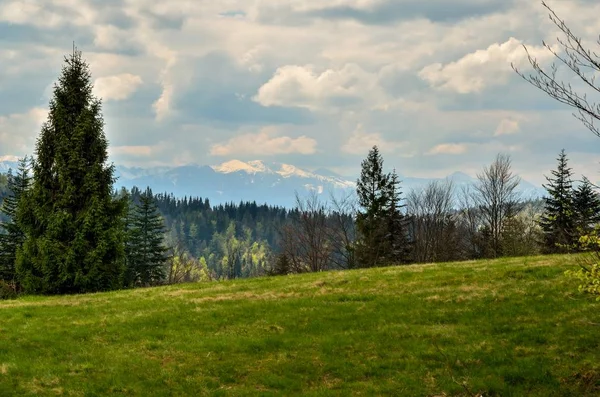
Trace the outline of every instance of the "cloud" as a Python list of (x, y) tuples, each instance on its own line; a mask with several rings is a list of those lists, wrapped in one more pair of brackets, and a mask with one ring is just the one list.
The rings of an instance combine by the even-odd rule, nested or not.
[(355, 155), (364, 155), (374, 146), (378, 147), (382, 153), (395, 153), (400, 149), (405, 148), (408, 144), (405, 142), (393, 142), (385, 140), (380, 133), (375, 132), (369, 133), (364, 131), (362, 125), (359, 125), (341, 148), (342, 152)]
[(519, 121), (511, 119), (503, 119), (499, 124), (494, 133), (494, 136), (509, 135), (517, 133), (520, 131)]
[(254, 100), (264, 106), (277, 106), (306, 108), (313, 111), (326, 110), (333, 108), (353, 107), (367, 103), (369, 99), (377, 101), (383, 93), (378, 83), (377, 75), (365, 71), (356, 64), (346, 64), (340, 69), (327, 69), (319, 73), (313, 65), (300, 66), (294, 65), (289, 65), (278, 68), (273, 77), (258, 90)]
[(511, 1), (499, 0), (482, 0), (478, 1), (468, 0), (454, 0), (451, 8), (447, 6), (446, 0), (431, 0), (424, 2), (417, 0), (389, 0), (387, 1), (369, 1), (357, 6), (345, 4), (326, 7), (306, 12), (305, 16), (317, 17), (329, 20), (352, 20), (369, 25), (380, 25), (393, 24), (403, 20), (419, 18), (426, 18), (433, 21), (446, 22), (453, 22), (472, 17), (505, 10), (511, 5)]
[(42, 124), (46, 121), (48, 112), (45, 108), (38, 107), (30, 109), (24, 113), (11, 114), (0, 117), (0, 147), (4, 155), (12, 155), (20, 156), (33, 154), (35, 143), (35, 138), (39, 135)]
[[(561, 147), (587, 160), (572, 159), (588, 175), (595, 175), (598, 166), (591, 166), (597, 138), (578, 123), (567, 110), (521, 80), (509, 67), (512, 60), (526, 72), (530, 69), (521, 44), (525, 45), (546, 66), (552, 55), (540, 46), (542, 39), (554, 44), (557, 33), (539, 2), (488, 0), (455, 0), (449, 8), (444, 0), (275, 0), (203, 2), (180, 0), (164, 3), (141, 0), (7, 0), (0, 9), (0, 156), (32, 154), (40, 125), (33, 109), (46, 108), (65, 56), (70, 53), (73, 39), (82, 51), (96, 81), (95, 91), (104, 97), (105, 132), (111, 143), (111, 161), (131, 165), (211, 163), (220, 150), (220, 158), (256, 151), (252, 158), (264, 157), (309, 168), (334, 168), (353, 177), (360, 171), (360, 161), (374, 143), (385, 153), (386, 164), (395, 165), (406, 176), (444, 175), (459, 170), (479, 170), (500, 151), (514, 151), (514, 166), (531, 177), (547, 173)], [(599, 27), (600, 2), (565, 0), (551, 3), (574, 31), (594, 50)], [(468, 151), (457, 155), (441, 154), (458, 148), (444, 145), (467, 145)]]
[(211, 156), (239, 156), (237, 155), (268, 156), (297, 153), (304, 155), (308, 155), (316, 153), (317, 141), (306, 136), (301, 136), (297, 138), (293, 138), (286, 136), (277, 136), (275, 128), (263, 128), (260, 132), (253, 134), (245, 134), (234, 137), (223, 143), (219, 143), (212, 146), (210, 152)]
[(140, 76), (127, 73), (128, 74), (123, 74), (111, 76), (101, 77), (95, 80), (94, 87), (95, 91), (98, 96), (106, 101), (114, 100), (119, 101), (126, 99), (138, 89), (138, 88), (143, 82)]
[(153, 152), (153, 148), (150, 146), (116, 146), (111, 148), (111, 153), (117, 155), (123, 155), (141, 157), (145, 157), (150, 156)]
[[(511, 62), (515, 63), (517, 67), (523, 66), (528, 60), (521, 41), (512, 37), (502, 43), (495, 43), (483, 50), (478, 50), (468, 54), (456, 61), (444, 65), (440, 63), (431, 64), (420, 70), (419, 76), (433, 87), (438, 89), (452, 91), (462, 94), (482, 91), (488, 87), (505, 84), (514, 73), (510, 66)], [(552, 59), (553, 55), (543, 47), (532, 46), (528, 48), (532, 56), (542, 63)]]
[(426, 154), (431, 155), (445, 154), (454, 155), (460, 155), (466, 153), (468, 148), (466, 144), (451, 144), (445, 143), (447, 144), (441, 144), (437, 145), (429, 150)]

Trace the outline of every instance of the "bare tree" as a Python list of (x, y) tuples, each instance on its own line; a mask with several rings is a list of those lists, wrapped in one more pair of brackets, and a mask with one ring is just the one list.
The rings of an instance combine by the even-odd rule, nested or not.
[(410, 191), (407, 196), (407, 210), (411, 220), (409, 226), (410, 231), (413, 241), (413, 259), (417, 262), (430, 262), (448, 260), (447, 238), (449, 229), (453, 221), (451, 216), (454, 206), (454, 187), (452, 181), (439, 182), (433, 180), (425, 188)]
[(356, 267), (356, 259), (354, 245), (356, 238), (356, 227), (357, 201), (356, 197), (351, 192), (338, 198), (332, 194), (330, 195), (331, 205), (328, 232), (332, 250), (332, 254), (331, 261), (332, 265), (340, 269), (348, 269)]
[[(574, 116), (578, 119), (591, 131), (600, 137), (600, 129), (594, 124), (600, 120), (600, 103), (589, 100), (587, 94), (576, 92), (570, 83), (560, 82), (557, 78), (558, 67), (555, 62), (548, 70), (544, 70), (529, 52), (526, 46), (524, 46), (529, 61), (536, 74), (526, 76), (511, 63), (512, 68), (525, 80), (559, 102), (576, 109)], [(567, 25), (543, 0), (542, 4), (549, 12), (549, 18), (560, 30), (566, 38), (556, 38), (562, 51), (557, 51), (544, 41), (543, 46), (555, 56), (559, 65), (564, 65), (569, 70), (589, 89), (593, 92), (600, 93), (600, 85), (596, 84), (595, 77), (600, 71), (600, 56), (583, 45), (582, 39), (574, 34)], [(600, 46), (600, 37), (597, 42)]]
[(459, 249), (463, 250), (467, 258), (479, 258), (483, 255), (480, 238), (480, 231), (482, 224), (481, 210), (477, 206), (474, 190), (472, 186), (463, 186), (458, 196), (458, 203), (460, 210), (457, 218), (462, 237)]
[(484, 225), (489, 233), (491, 249), (491, 252), (494, 257), (500, 256), (501, 246), (501, 237), (504, 224), (507, 219), (512, 216), (518, 211), (519, 195), (516, 190), (520, 182), (520, 178), (512, 173), (511, 168), (511, 161), (509, 155), (498, 154), (494, 162), (477, 175), (478, 182), (475, 186), (475, 200), (482, 213), (482, 217)]
[(327, 269), (330, 263), (332, 252), (327, 221), (327, 210), (325, 205), (320, 201), (318, 195), (312, 191), (307, 198), (303, 199), (296, 193), (297, 217), (281, 229), (282, 252), (290, 262), (291, 271), (298, 273), (305, 272), (319, 272)]

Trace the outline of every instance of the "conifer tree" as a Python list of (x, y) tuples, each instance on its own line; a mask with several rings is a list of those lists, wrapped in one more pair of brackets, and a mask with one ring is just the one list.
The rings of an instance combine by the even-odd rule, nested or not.
[(544, 233), (544, 243), (546, 252), (553, 253), (564, 251), (575, 243), (576, 235), (576, 230), (574, 208), (573, 204), (572, 171), (568, 166), (568, 159), (563, 148), (557, 160), (558, 165), (556, 170), (551, 171), (554, 178), (546, 177), (548, 184), (544, 186), (550, 196), (544, 198), (544, 211), (541, 218), (540, 223)]
[(387, 244), (386, 250), (387, 254), (386, 260), (390, 263), (399, 264), (405, 262), (409, 256), (410, 250), (408, 238), (408, 218), (401, 212), (405, 205), (401, 204), (401, 197), (400, 182), (395, 169), (389, 176), (389, 202), (387, 206), (386, 236)]
[(139, 196), (140, 203), (134, 208), (130, 223), (127, 246), (127, 258), (126, 283), (133, 286), (142, 286), (155, 285), (165, 280), (166, 274), (166, 263), (168, 259), (168, 248), (164, 246), (165, 227), (153, 197), (152, 191), (148, 188), (144, 193)]
[(17, 212), (25, 230), (26, 238), (22, 247), (17, 254), (16, 271), (25, 291), (32, 293), (74, 293), (114, 289), (119, 288), (124, 259), (122, 215), (125, 201), (113, 199), (114, 165), (107, 165), (107, 140), (103, 131), (104, 123), (101, 113), (101, 101), (93, 96), (90, 70), (80, 53), (74, 46), (72, 54), (66, 57), (62, 72), (54, 88), (47, 119), (42, 128), (36, 144), (36, 158), (33, 169), (33, 183), (31, 189), (19, 203)]
[(9, 282), (16, 282), (16, 277), (15, 266), (17, 249), (21, 247), (25, 239), (25, 235), (22, 227), (16, 216), (17, 214), (18, 203), (29, 188), (31, 182), (30, 171), (32, 160), (26, 157), (19, 160), (17, 175), (12, 175), (12, 170), (9, 170), (8, 179), (8, 186), (9, 194), (4, 199), (0, 211), (8, 220), (0, 223), (0, 229), (2, 229), (2, 234), (0, 234), (0, 279)]
[(390, 201), (390, 175), (383, 173), (383, 159), (377, 146), (373, 146), (365, 160), (361, 164), (362, 168), (360, 177), (357, 182), (357, 190), (359, 205), (363, 208), (357, 215), (357, 227), (359, 234), (356, 250), (357, 259), (359, 266), (366, 267), (379, 266), (385, 264), (389, 251), (386, 239), (388, 224), (388, 212)]
[(578, 234), (581, 235), (587, 235), (592, 232), (594, 226), (600, 222), (600, 196), (594, 189), (590, 181), (586, 177), (582, 177), (582, 182), (574, 192), (573, 201), (576, 225)]

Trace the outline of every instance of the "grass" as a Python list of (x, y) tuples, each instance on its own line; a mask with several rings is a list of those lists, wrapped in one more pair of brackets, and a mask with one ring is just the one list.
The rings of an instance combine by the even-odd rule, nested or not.
[(563, 276), (565, 270), (576, 267), (577, 256), (553, 256), (444, 264), (422, 265), (176, 286), (64, 297), (30, 297), (0, 302), (0, 396), (77, 396), (284, 395), (335, 396), (358, 395), (441, 396), (591, 396), (600, 394), (599, 304), (591, 297), (577, 293), (577, 281)]

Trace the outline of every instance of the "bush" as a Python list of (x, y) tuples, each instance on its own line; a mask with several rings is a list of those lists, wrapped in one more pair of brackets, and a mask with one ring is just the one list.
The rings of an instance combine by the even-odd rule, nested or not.
[(580, 237), (579, 242), (579, 247), (581, 251), (588, 252), (591, 254), (588, 260), (582, 259), (582, 263), (580, 263), (580, 268), (576, 271), (568, 270), (566, 274), (578, 279), (583, 283), (579, 287), (579, 291), (592, 294), (593, 295), (597, 295), (597, 300), (600, 301), (600, 243), (599, 230), (597, 227), (592, 233)]
[(0, 280), (0, 300), (15, 299), (18, 297), (17, 287), (15, 283), (10, 283), (3, 280)]

